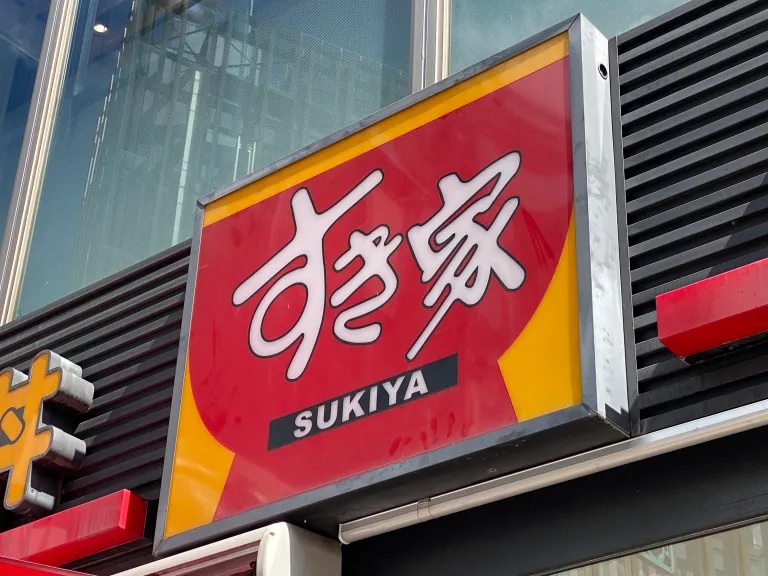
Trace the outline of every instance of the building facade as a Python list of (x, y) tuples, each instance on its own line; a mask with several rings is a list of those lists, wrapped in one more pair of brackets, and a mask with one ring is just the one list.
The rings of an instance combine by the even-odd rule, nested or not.
[[(278, 1), (24, 0), (1, 9), (11, 17), (0, 20), (0, 105), (0, 196), (6, 199), (0, 294), (0, 355), (9, 395), (27, 374), (31, 385), (40, 351), (50, 350), (49, 367), (61, 366), (61, 387), (40, 407), (37, 422), (56, 429), (55, 450), (38, 456), (26, 496), (0, 516), (0, 556), (97, 575), (208, 574), (268, 574), (267, 555), (269, 537), (294, 542), (321, 574), (554, 574), (762, 576), (767, 569), (763, 540), (768, 512), (768, 470), (760, 453), (768, 415), (765, 273), (768, 167), (768, 5), (762, 0), (652, 0), (631, 5), (604, 0), (561, 2), (437, 0)], [(231, 195), (300, 162), (353, 137), (374, 139), (371, 126), (428, 103), (505, 60), (511, 61), (562, 34), (575, 34), (571, 17), (579, 10), (606, 40), (607, 58), (597, 70), (606, 84), (603, 150), (609, 150), (614, 201), (616, 298), (591, 303), (596, 310), (615, 308), (621, 324), (610, 361), (622, 365), (625, 405), (594, 406), (612, 432), (552, 427), (531, 438), (532, 450), (519, 449), (476, 475), (471, 460), (492, 457), (479, 451), (458, 454), (442, 469), (431, 465), (365, 490), (334, 492), (290, 506), (234, 526), (221, 512), (210, 531), (162, 550), (162, 519), (166, 520), (176, 439), (193, 291), (204, 292), (200, 273), (202, 228), (194, 224), (199, 198), (223, 190)], [(15, 427), (11, 400), (0, 426), (9, 447), (24, 429)], [(108, 529), (88, 528), (87, 514), (121, 517)], [(578, 146), (573, 151), (576, 211), (579, 207)], [(257, 220), (267, 238), (281, 238), (278, 226)], [(543, 95), (530, 114), (547, 120)], [(581, 99), (587, 118), (599, 93)], [(52, 534), (63, 525), (74, 531), (58, 542)], [(405, 464), (409, 451), (400, 445), (391, 452)], [(253, 505), (232, 495), (232, 511)], [(319, 409), (325, 397), (313, 397), (304, 404)], [(395, 213), (383, 201), (370, 212)], [(573, 74), (564, 94), (574, 97)], [(554, 351), (557, 330), (546, 335)], [(216, 466), (200, 458), (207, 473)]]

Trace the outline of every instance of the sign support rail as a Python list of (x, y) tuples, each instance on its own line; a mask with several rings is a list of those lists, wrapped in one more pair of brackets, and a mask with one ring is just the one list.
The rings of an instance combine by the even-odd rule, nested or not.
[(435, 496), (367, 517), (341, 524), (338, 537), (343, 544), (347, 544), (508, 498), (679, 450), (760, 427), (768, 424), (768, 399), (746, 406), (737, 408), (597, 449), (474, 485)]

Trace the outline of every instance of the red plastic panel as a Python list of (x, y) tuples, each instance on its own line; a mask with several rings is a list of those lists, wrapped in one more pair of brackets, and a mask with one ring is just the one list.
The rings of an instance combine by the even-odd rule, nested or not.
[[(148, 505), (143, 499), (127, 490), (124, 490), (52, 515), (0, 534), (0, 556), (55, 566), (60, 566), (138, 539), (143, 537)], [(6, 572), (0, 569), (0, 574), (6, 576)]]
[(205, 228), (201, 239), (188, 353), (191, 394), (207, 431), (233, 455), (214, 519), (222, 519), (520, 422), (498, 362), (527, 326), (546, 294), (564, 250), (573, 212), (568, 60), (563, 58), (437, 119), (303, 181), (302, 187), (269, 197)]
[(69, 571), (58, 568), (53, 568), (46, 566), (4, 558), (0, 556), (0, 573), (3, 576), (85, 576), (81, 573)]
[(768, 258), (658, 296), (656, 300), (659, 341), (681, 358), (700, 353), (768, 331)]

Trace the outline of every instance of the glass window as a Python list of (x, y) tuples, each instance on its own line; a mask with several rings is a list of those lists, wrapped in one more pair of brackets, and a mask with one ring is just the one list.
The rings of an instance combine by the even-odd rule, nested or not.
[(401, 0), (82, 0), (22, 289), (18, 314), (27, 313), (188, 238), (192, 230), (194, 200), (341, 128), (409, 93), (410, 2)]
[(643, 0), (639, 2), (629, 2), (617, 0), (451, 0), (450, 69), (452, 73), (465, 68), (497, 52), (513, 45), (545, 29), (581, 12), (605, 35), (610, 38), (639, 25), (684, 3), (689, 0)]
[(762, 523), (686, 542), (666, 546), (625, 557), (561, 573), (557, 576), (768, 576), (768, 562), (763, 545), (764, 536), (768, 527), (768, 523)]
[(0, 0), (0, 239), (3, 234), (10, 202), (32, 94), (49, 10), (49, 0)]

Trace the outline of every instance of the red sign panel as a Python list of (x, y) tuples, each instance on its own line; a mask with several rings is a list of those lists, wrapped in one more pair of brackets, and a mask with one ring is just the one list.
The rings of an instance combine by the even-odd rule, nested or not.
[(188, 339), (176, 387), (177, 430), (167, 469), (161, 541), (262, 510), (260, 518), (274, 517), (274, 508), (295, 509), (310, 492), (327, 487), (344, 494), (344, 482), (374, 483), (397, 468), (407, 469), (417, 458), (582, 403), (577, 292), (573, 157), (568, 34), (562, 34), (250, 183), (201, 205), (194, 257), (194, 294), (185, 331)]
[[(524, 328), (546, 291), (562, 251), (573, 209), (568, 108), (563, 98), (568, 61), (562, 60), (463, 108), (307, 181), (301, 188), (277, 195), (207, 227), (200, 250), (195, 299), (204, 304), (194, 310), (189, 348), (189, 366), (193, 393), (205, 426), (219, 441), (236, 455), (215, 516), (223, 517), (382, 466), (388, 463), (517, 421), (497, 361)], [(533, 130), (545, 109), (550, 127), (543, 140), (523, 143), (519, 135)], [(502, 100), (536, 103), (538, 115), (521, 106), (498, 106)], [(421, 430), (424, 410), (433, 413), (429, 430)], [(256, 493), (248, 489), (254, 477), (266, 478)], [(419, 435), (402, 427), (418, 421)], [(480, 145), (463, 141), (468, 132)]]

